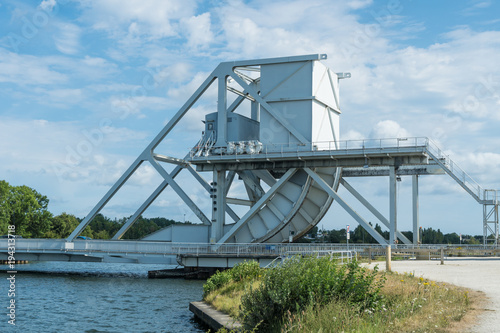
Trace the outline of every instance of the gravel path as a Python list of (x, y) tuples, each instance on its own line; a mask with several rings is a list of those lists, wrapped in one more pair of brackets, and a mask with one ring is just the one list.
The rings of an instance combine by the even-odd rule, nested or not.
[[(476, 324), (471, 327), (470, 332), (482, 332), (487, 333), (496, 332), (500, 332), (500, 258), (449, 258), (445, 260), (444, 265), (440, 265), (440, 260), (420, 261), (392, 261), (392, 271), (400, 273), (414, 273), (417, 278), (421, 276), (431, 280), (449, 283), (460, 286), (484, 292), (488, 298), (488, 303), (483, 306), (488, 310), (481, 313)], [(385, 262), (382, 263), (371, 263), (371, 267), (378, 264), (381, 270), (385, 269)]]

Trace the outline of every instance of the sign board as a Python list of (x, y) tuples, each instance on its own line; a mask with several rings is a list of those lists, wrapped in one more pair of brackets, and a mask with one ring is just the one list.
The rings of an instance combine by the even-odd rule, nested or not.
[(350, 233), (349, 229), (350, 227), (351, 226), (347, 225), (346, 230), (346, 237), (348, 241), (350, 238)]

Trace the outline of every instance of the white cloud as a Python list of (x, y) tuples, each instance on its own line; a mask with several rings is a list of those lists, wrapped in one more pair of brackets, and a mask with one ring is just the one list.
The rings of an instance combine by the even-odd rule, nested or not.
[(211, 18), (210, 13), (205, 13), (198, 16), (194, 16), (186, 19), (181, 20), (181, 26), (183, 27), (188, 39), (187, 43), (188, 47), (195, 49), (200, 48), (207, 48), (214, 40), (214, 35), (212, 31), (211, 24)]
[(80, 49), (79, 40), (81, 32), (79, 27), (73, 24), (65, 23), (63, 24), (58, 24), (59, 32), (54, 38), (54, 41), (57, 49), (61, 52), (65, 54), (73, 55), (79, 52)]
[(474, 178), (483, 188), (500, 188), (500, 174), (496, 171), (500, 170), (500, 153), (496, 152), (462, 152), (450, 154), (450, 158), (460, 165), (460, 167)]
[[(33, 173), (44, 171), (53, 175), (54, 165), (59, 165), (66, 173), (80, 177), (91, 177), (94, 172), (102, 171), (98, 165), (103, 162), (101, 156), (108, 150), (118, 146), (122, 146), (128, 142), (143, 140), (147, 134), (141, 132), (99, 124), (88, 128), (83, 128), (81, 124), (70, 122), (55, 122), (42, 119), (28, 121), (5, 118), (0, 118), (0, 141), (10, 143), (0, 146), (0, 153), (9, 163), (0, 165), (0, 171), (14, 170), (18, 172)], [(108, 161), (119, 160), (123, 157), (118, 157), (114, 154), (108, 154)]]
[(169, 100), (163, 97), (151, 96), (136, 96), (130, 95), (121, 97), (115, 96), (110, 99), (111, 107), (115, 109), (121, 116), (122, 120), (130, 115), (137, 115), (137, 117), (141, 118), (145, 117), (144, 110), (165, 110), (169, 104)]
[(13, 53), (0, 48), (0, 82), (13, 83), (13, 84), (25, 86), (66, 84), (68, 82), (77, 83), (84, 79), (88, 81), (96, 81), (116, 72), (116, 65), (102, 58), (86, 56), (80, 59), (76, 58), (70, 58), (63, 56), (36, 56)]
[(399, 138), (406, 137), (410, 136), (409, 132), (400, 126), (397, 122), (390, 120), (385, 120), (377, 123), (373, 128), (369, 136), (369, 137), (373, 139), (392, 138)]
[(46, 104), (54, 106), (61, 108), (69, 108), (81, 104), (85, 97), (82, 89), (34, 89), (39, 95), (38, 99), (40, 104)]
[(195, 8), (195, 1), (189, 0), (167, 0), (163, 1), (147, 0), (143, 0), (139, 2), (132, 0), (82, 0), (81, 2), (85, 7), (86, 13), (85, 18), (93, 23), (94, 28), (106, 30), (114, 34), (122, 34), (123, 26), (130, 27), (130, 32), (137, 35), (142, 35), (154, 38), (159, 38), (176, 35), (178, 32), (175, 22), (183, 18), (192, 16)]
[(45, 11), (46, 11), (50, 12), (57, 4), (56, 0), (44, 0), (40, 3), (39, 8), (41, 9)]
[(373, 2), (373, 0), (350, 0), (352, 1), (348, 1), (347, 4), (350, 8), (355, 9), (355, 10), (364, 8), (370, 6)]
[(340, 134), (340, 139), (341, 141), (358, 140), (362, 140), (366, 138), (361, 134), (361, 133), (354, 130), (348, 130), (345, 134), (343, 133)]
[(68, 79), (67, 75), (54, 70), (52, 67), (53, 63), (45, 58), (28, 55), (20, 55), (0, 48), (0, 82), (13, 83), (17, 85), (43, 85), (58, 84), (66, 82)]

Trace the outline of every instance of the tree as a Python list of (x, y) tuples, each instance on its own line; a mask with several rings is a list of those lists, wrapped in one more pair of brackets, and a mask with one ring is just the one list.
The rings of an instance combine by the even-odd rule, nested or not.
[(45, 237), (50, 238), (64, 238), (68, 237), (71, 233), (79, 224), (79, 220), (73, 215), (63, 212), (61, 215), (55, 216), (52, 220), (52, 229), (45, 233)]
[[(377, 243), (377, 241), (360, 225), (359, 225), (354, 229), (354, 233), (352, 238), (352, 242), (355, 243), (366, 243), (364, 244), (373, 243)], [(372, 222), (369, 222), (369, 225), (372, 226)]]
[(8, 204), (8, 197), (10, 190), (10, 184), (5, 181), (1, 180), (0, 183), (0, 234), (2, 235), (7, 234), (8, 228), (10, 221), (10, 207)]
[[(51, 226), (52, 215), (47, 208), (49, 201), (47, 197), (42, 195), (33, 189), (26, 186), (9, 186), (7, 194), (5, 194), (5, 186), (6, 182), (2, 182), (2, 209), (4, 216), (7, 211), (7, 223), (11, 225), (15, 225), (15, 233), (23, 237), (30, 238), (39, 238), (44, 236), (46, 232), (50, 230)], [(5, 220), (1, 223), (5, 224)]]

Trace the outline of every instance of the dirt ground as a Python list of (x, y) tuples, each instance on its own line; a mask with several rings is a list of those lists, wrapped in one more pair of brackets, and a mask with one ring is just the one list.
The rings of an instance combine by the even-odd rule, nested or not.
[[(435, 281), (439, 281), (449, 283), (474, 290), (479, 292), (473, 294), (474, 300), (473, 310), (457, 325), (451, 329), (455, 332), (482, 332), (487, 333), (496, 332), (500, 332), (500, 258), (488, 258), (448, 258), (444, 261), (444, 265), (440, 265), (440, 260), (432, 260), (422, 261), (418, 260), (398, 261), (392, 261), (392, 271), (400, 273), (412, 273), (418, 277), (423, 277)], [(370, 265), (372, 267), (377, 264), (381, 270), (385, 269), (385, 262), (375, 262)], [(487, 298), (481, 297), (483, 292)]]

